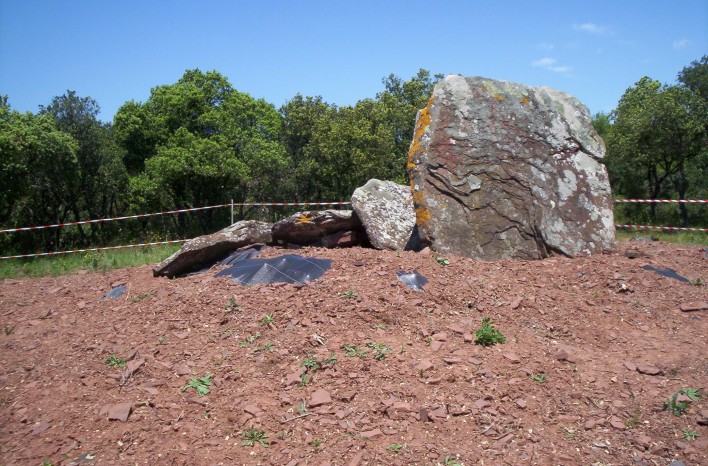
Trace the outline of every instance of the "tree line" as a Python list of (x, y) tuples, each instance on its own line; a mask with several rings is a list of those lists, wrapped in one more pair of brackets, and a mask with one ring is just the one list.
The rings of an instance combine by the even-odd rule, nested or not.
[[(154, 87), (145, 102), (128, 101), (120, 107), (110, 124), (99, 120), (100, 105), (93, 99), (68, 91), (34, 113), (12, 110), (5, 95), (0, 101), (0, 228), (51, 224), (211, 205), (255, 201), (296, 201), (301, 202), (347, 200), (353, 191), (372, 177), (406, 183), (405, 159), (413, 132), (417, 110), (425, 106), (436, 82), (443, 77), (423, 69), (406, 81), (392, 74), (382, 80), (383, 88), (376, 96), (346, 107), (329, 104), (320, 97), (296, 95), (279, 108), (235, 89), (221, 73), (188, 69), (176, 83)], [(607, 163), (614, 192), (625, 197), (657, 197), (706, 196), (708, 71), (705, 57), (680, 71), (678, 84), (666, 85), (645, 77), (627, 90), (613, 113), (595, 115), (593, 123), (608, 145)], [(0, 250), (6, 253), (49, 251), (74, 247), (190, 237), (221, 229), (230, 222), (228, 209), (213, 209), (191, 214), (169, 215), (118, 222), (95, 223), (0, 236)], [(238, 208), (236, 219), (257, 218), (275, 220), (287, 210)], [(664, 214), (652, 208), (648, 215), (636, 206), (628, 206), (623, 216), (651, 215), (654, 221)], [(685, 224), (698, 221), (682, 209), (680, 218)]]
[[(418, 109), (425, 106), (435, 83), (443, 77), (421, 70), (407, 82), (392, 74), (384, 79), (382, 92), (349, 106), (332, 106), (319, 97), (296, 95), (279, 108), (235, 89), (225, 76), (215, 71), (204, 72), (188, 69), (176, 83), (153, 88), (146, 102), (128, 101), (119, 108), (111, 124), (98, 120), (100, 109), (96, 100), (68, 91), (34, 113), (21, 113), (10, 108), (7, 97), (0, 98), (0, 175), (4, 181), (0, 188), (0, 228), (51, 224), (210, 205), (256, 201), (294, 201), (303, 202), (348, 200), (354, 190), (373, 177), (405, 182), (405, 159)], [(96, 223), (22, 233), (0, 235), (0, 250), (7, 253), (60, 250), (69, 247), (190, 237), (223, 228), (230, 222), (230, 211), (222, 208), (190, 214), (170, 215), (117, 222)], [(287, 211), (238, 208), (236, 219), (283, 216)]]
[[(606, 162), (613, 192), (616, 197), (640, 199), (708, 199), (708, 55), (680, 70), (676, 84), (664, 84), (648, 77), (643, 77), (625, 92), (614, 111), (596, 114), (593, 119), (594, 126), (606, 142), (607, 150)], [(705, 205), (633, 205), (623, 204), (615, 207), (615, 214), (620, 222), (651, 225), (708, 227), (708, 212)]]

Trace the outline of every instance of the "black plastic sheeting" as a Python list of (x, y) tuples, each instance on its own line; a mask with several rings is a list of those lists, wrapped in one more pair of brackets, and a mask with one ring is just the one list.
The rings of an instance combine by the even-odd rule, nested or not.
[(125, 285), (121, 285), (111, 289), (111, 290), (102, 297), (99, 301), (103, 301), (107, 299), (116, 299), (120, 297), (125, 291), (126, 290), (126, 286)]
[(218, 265), (227, 266), (233, 265), (237, 262), (242, 261), (248, 259), (252, 259), (258, 256), (261, 248), (260, 246), (256, 247), (251, 247), (243, 250), (235, 251), (225, 258), (218, 262)]
[(402, 282), (407, 286), (412, 289), (416, 291), (423, 291), (423, 286), (427, 284), (428, 280), (423, 276), (416, 271), (411, 272), (407, 273), (403, 271), (397, 271), (397, 275)]
[(678, 274), (674, 270), (669, 268), (663, 269), (656, 268), (650, 265), (646, 265), (642, 267), (645, 270), (653, 271), (660, 275), (665, 276), (663, 277), (673, 278), (682, 282), (691, 283), (688, 279)]
[(303, 284), (320, 278), (325, 272), (331, 268), (331, 260), (308, 258), (292, 254), (268, 259), (261, 259), (249, 258), (237, 260), (230, 267), (219, 272), (215, 277), (227, 276), (243, 285), (280, 283)]

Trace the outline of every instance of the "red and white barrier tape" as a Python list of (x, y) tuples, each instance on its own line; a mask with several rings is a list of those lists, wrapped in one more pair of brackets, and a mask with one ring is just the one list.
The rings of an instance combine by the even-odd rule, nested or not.
[(174, 240), (158, 242), (145, 243), (126, 245), (92, 248), (81, 249), (60, 251), (40, 253), (29, 254), (9, 256), (0, 256), (0, 260), (6, 259), (23, 258), (45, 256), (61, 255), (66, 254), (84, 252), (108, 250), (129, 248), (151, 246), (186, 242), (190, 239), (186, 239), (182, 240)]
[(681, 199), (677, 200), (672, 200), (650, 199), (615, 199), (614, 203), (708, 203), (708, 200), (685, 200)]
[(681, 227), (659, 226), (632, 225), (615, 225), (616, 228), (641, 229), (667, 230), (672, 231), (704, 231), (702, 232), (708, 231), (708, 228), (697, 228)]
[(0, 233), (10, 233), (22, 231), (28, 231), (76, 225), (105, 222), (138, 218), (196, 211), (234, 206), (284, 206), (317, 205), (348, 205), (352, 202), (298, 202), (288, 203), (266, 202), (253, 202), (249, 203), (233, 203), (193, 208), (182, 209), (146, 214), (140, 214), (110, 218), (106, 218), (83, 221), (68, 222), (64, 223), (40, 226), (13, 228), (0, 230)]

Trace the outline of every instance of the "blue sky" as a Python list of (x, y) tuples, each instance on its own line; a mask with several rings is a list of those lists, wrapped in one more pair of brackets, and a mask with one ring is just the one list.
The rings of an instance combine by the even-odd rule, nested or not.
[(176, 82), (186, 69), (216, 70), (227, 76), (235, 88), (279, 106), (299, 92), (304, 95), (320, 95), (328, 102), (346, 106), (381, 91), (381, 79), (392, 72), (407, 80), (422, 67), (436, 73), (457, 73), (553, 87), (574, 94), (594, 112), (612, 110), (625, 90), (645, 75), (671, 84), (684, 66), (708, 53), (708, 4), (707, 0), (521, 1), (416, 1), (274, 1), (261, 0), (235, 1), (111, 1), (89, 0), (59, 1), (0, 0), (0, 95), (7, 94), (13, 109), (34, 112), (68, 89), (97, 100), (102, 109), (101, 118), (108, 122), (123, 102), (148, 99), (151, 87)]

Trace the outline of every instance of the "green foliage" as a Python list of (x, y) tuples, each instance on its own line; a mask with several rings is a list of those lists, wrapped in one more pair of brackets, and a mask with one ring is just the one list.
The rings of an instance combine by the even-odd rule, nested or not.
[(256, 341), (261, 338), (260, 332), (256, 332), (258, 333), (249, 336), (245, 338), (243, 342), (239, 343), (240, 348), (244, 348), (248, 346)]
[[(645, 76), (627, 90), (621, 99), (617, 108), (610, 117), (614, 122), (606, 132), (607, 154), (606, 161), (613, 190), (618, 195), (633, 198), (676, 198), (680, 199), (695, 198), (702, 199), (708, 191), (708, 128), (708, 101), (685, 85), (664, 85)], [(648, 208), (638, 205), (622, 205), (616, 209), (618, 221), (629, 218), (639, 221), (657, 222), (657, 204), (651, 204)], [(674, 225), (682, 222), (686, 227), (697, 222), (703, 224), (702, 211), (697, 210), (690, 216), (689, 207), (680, 203), (677, 207), (661, 206), (662, 212), (675, 212), (670, 215), (663, 214)], [(707, 71), (705, 67), (691, 69), (698, 73)], [(603, 127), (601, 119), (596, 118), (596, 126)]]
[(435, 258), (437, 259), (436, 260), (439, 265), (443, 267), (448, 266), (450, 262), (449, 261), (447, 258), (440, 256)]
[(118, 356), (114, 354), (112, 354), (106, 359), (105, 364), (112, 367), (122, 367), (126, 366), (126, 362), (123, 358)]
[(400, 452), (401, 450), (405, 448), (405, 445), (404, 444), (400, 444), (395, 443), (388, 445), (386, 448), (386, 450), (396, 453)]
[(369, 353), (365, 350), (361, 349), (357, 346), (347, 345), (346, 344), (341, 347), (345, 352), (346, 357), (356, 357), (365, 358), (365, 356)]
[(349, 291), (345, 291), (342, 295), (343, 297), (348, 299), (352, 299), (358, 296), (358, 294), (350, 290)]
[(547, 381), (547, 377), (545, 373), (543, 373), (539, 375), (532, 374), (530, 375), (531, 379), (535, 381), (540, 383), (544, 383)]
[(245, 440), (240, 444), (243, 446), (255, 446), (256, 443), (260, 445), (265, 448), (269, 447), (268, 437), (263, 430), (257, 430), (252, 426), (248, 429), (242, 432), (242, 436)]
[(494, 328), (489, 317), (484, 317), (480, 328), (475, 332), (475, 344), (481, 345), (486, 347), (495, 345), (496, 344), (503, 344), (506, 340), (502, 333)]
[(686, 428), (687, 429), (682, 429), (682, 436), (684, 440), (691, 441), (695, 440), (695, 439), (701, 435), (697, 432)]
[(689, 405), (687, 401), (679, 402), (678, 399), (679, 395), (684, 395), (691, 401), (697, 401), (698, 399), (703, 397), (701, 389), (686, 388), (688, 389), (681, 389), (673, 394), (670, 400), (664, 403), (664, 410), (669, 410), (675, 416), (681, 416), (688, 409)]
[(461, 466), (463, 465), (459, 462), (458, 462), (456, 458), (453, 458), (449, 456), (446, 456), (444, 459), (444, 465), (447, 466)]
[(383, 360), (387, 357), (387, 353), (391, 352), (391, 347), (382, 343), (373, 342), (369, 342), (365, 345), (372, 349), (372, 353), (375, 360)]
[(215, 376), (212, 373), (204, 377), (198, 378), (192, 377), (189, 381), (181, 390), (183, 392), (190, 388), (194, 388), (197, 392), (198, 396), (206, 396), (210, 391), (209, 387), (212, 385), (211, 379)]
[(271, 324), (274, 320), (273, 314), (272, 312), (267, 314), (260, 320), (260, 322), (262, 325), (266, 325)]

